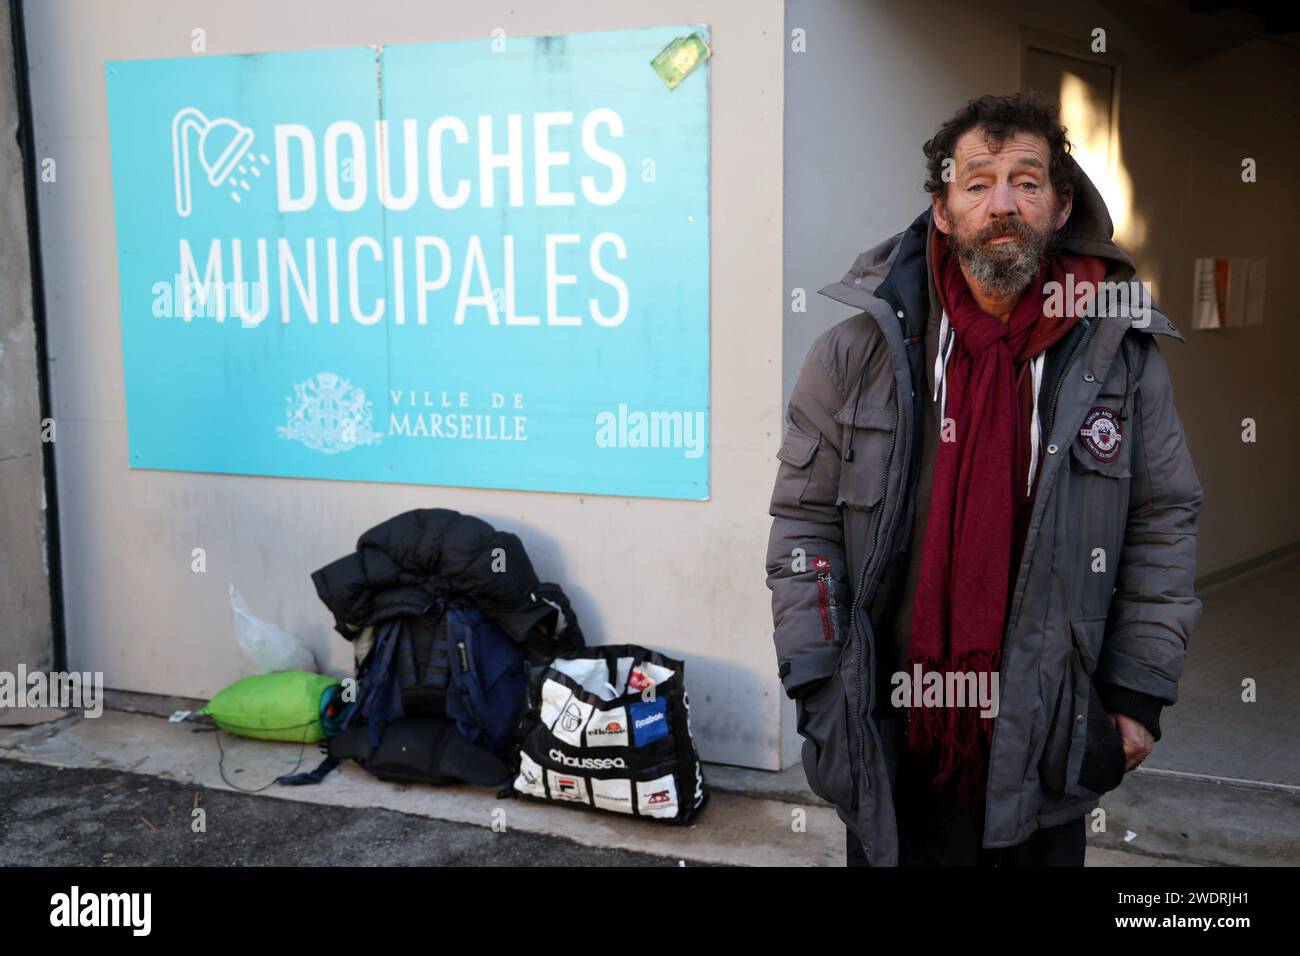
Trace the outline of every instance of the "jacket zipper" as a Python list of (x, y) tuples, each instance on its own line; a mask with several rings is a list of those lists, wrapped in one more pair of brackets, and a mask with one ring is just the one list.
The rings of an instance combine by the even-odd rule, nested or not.
[[(867, 572), (878, 546), (878, 539), (886, 505), (889, 470), (896, 443), (899, 412), (897, 402), (894, 401), (895, 416), (889, 451), (882, 477), (882, 495), (877, 507), (872, 532), (871, 548), (863, 564), (853, 599), (852, 621), (858, 660), (855, 670), (858, 708), (857, 719), (859, 734), (859, 756), (863, 779), (870, 785), (865, 759), (865, 747), (866, 723), (862, 715), (864, 655), (861, 630), (858, 626), (857, 615)], [(891, 400), (896, 396), (897, 382), (891, 384)]]
[(1047, 435), (1049, 442), (1053, 434), (1057, 404), (1061, 392), (1069, 372), (1072, 368), (1080, 351), (1086, 348), (1087, 344), (1097, 328), (1097, 324), (1090, 323), (1086, 317), (1082, 319), (1087, 325), (1087, 329), (1083, 338), (1071, 353), (1067, 360), (1067, 364), (1058, 378), (1049, 411)]

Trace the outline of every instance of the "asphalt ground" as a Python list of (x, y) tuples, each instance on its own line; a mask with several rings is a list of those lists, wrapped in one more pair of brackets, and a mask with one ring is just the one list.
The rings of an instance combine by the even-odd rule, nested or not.
[[(329, 866), (679, 866), (678, 860), (625, 850), (585, 846), (565, 838), (428, 819), (387, 810), (327, 806), (201, 788), (156, 777), (109, 769), (66, 769), (0, 759), (0, 866)], [(204, 811), (205, 833), (192, 830), (195, 801)]]

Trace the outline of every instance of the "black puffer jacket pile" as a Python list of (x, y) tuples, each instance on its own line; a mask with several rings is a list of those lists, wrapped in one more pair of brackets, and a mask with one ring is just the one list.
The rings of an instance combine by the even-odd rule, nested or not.
[(559, 585), (540, 582), (520, 539), (514, 534), (498, 531), (483, 520), (448, 509), (417, 509), (398, 515), (361, 534), (355, 551), (311, 574), (319, 596), (335, 617), (337, 632), (353, 641), (365, 628), (398, 617), (423, 615), (435, 597), (468, 599), (524, 649), (532, 664), (571, 654), (585, 645), (577, 618)]

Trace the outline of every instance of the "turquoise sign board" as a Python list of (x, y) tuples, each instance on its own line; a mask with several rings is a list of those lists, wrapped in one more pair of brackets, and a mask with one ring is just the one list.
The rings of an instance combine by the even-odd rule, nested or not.
[(117, 237), (130, 466), (134, 468), (691, 499), (709, 497), (709, 160), (708, 61), (680, 66), (667, 82), (661, 51), (707, 49), (707, 27), (676, 26), (614, 32), (109, 63), (106, 69)]

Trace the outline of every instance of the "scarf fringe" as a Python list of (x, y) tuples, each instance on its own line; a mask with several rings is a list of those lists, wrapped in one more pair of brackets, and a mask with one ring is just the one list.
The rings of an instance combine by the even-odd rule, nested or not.
[[(936, 789), (941, 789), (955, 778), (956, 791), (962, 806), (968, 807), (983, 799), (994, 718), (981, 716), (979, 703), (968, 701), (964, 707), (908, 707), (907, 748), (921, 754), (938, 753), (939, 769), (933, 782)], [(938, 672), (942, 675), (955, 672), (973, 672), (977, 675), (997, 672), (1000, 667), (1000, 651), (981, 650), (968, 653), (951, 662), (943, 662), (933, 657), (917, 657), (909, 660), (909, 666), (920, 663), (924, 674)]]

